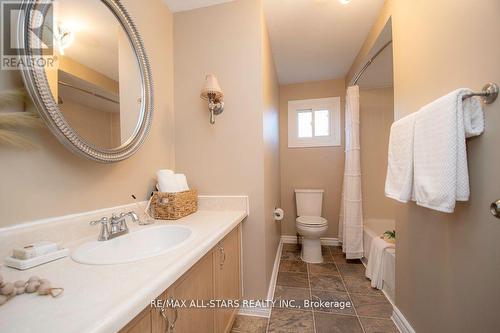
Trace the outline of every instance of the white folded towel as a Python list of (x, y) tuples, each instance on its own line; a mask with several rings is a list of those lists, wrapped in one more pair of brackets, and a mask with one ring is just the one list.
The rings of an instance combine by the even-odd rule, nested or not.
[(175, 174), (176, 181), (177, 185), (178, 192), (188, 191), (189, 189), (186, 176), (183, 174)]
[(177, 178), (175, 174), (161, 174), (163, 175), (158, 175), (157, 182), (158, 180), (158, 185), (159, 189), (161, 192), (172, 193), (180, 192), (179, 189), (177, 182)]
[(157, 189), (162, 192), (169, 193), (174, 193), (181, 192), (189, 190), (186, 176), (183, 174), (176, 174), (171, 170), (163, 169), (165, 170), (160, 170), (156, 172), (158, 184), (157, 185)]
[(370, 250), (370, 254), (368, 260), (368, 264), (365, 272), (365, 276), (371, 280), (371, 285), (373, 288), (382, 289), (383, 285), (384, 266), (383, 265), (383, 257), (386, 248), (393, 248), (396, 246), (394, 244), (386, 242), (385, 240), (377, 237), (372, 241)]
[(414, 134), (415, 114), (413, 113), (393, 123), (391, 127), (388, 152), (388, 164), (385, 188), (385, 195), (391, 198), (404, 203), (409, 201), (412, 197), (413, 181), (413, 146)]
[(472, 92), (468, 89), (458, 89), (421, 108), (415, 115), (415, 125), (413, 158), (414, 168), (414, 191), (415, 199), (418, 205), (443, 212), (452, 213), (454, 209), (456, 201), (468, 201), (470, 192), (469, 185), (466, 146), (466, 138), (479, 135), (484, 131), (484, 114), (480, 101), (476, 98), (468, 98), (462, 102), (462, 96)]
[(157, 179), (161, 178), (164, 175), (173, 175), (174, 173), (174, 171), (167, 169), (161, 169), (163, 170), (158, 170), (156, 173)]

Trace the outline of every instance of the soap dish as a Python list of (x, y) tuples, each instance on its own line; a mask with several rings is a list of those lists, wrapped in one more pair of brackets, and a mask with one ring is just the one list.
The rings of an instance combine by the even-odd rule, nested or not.
[(25, 270), (37, 266), (56, 260), (62, 258), (69, 256), (69, 249), (65, 248), (57, 251), (42, 255), (29, 259), (22, 260), (12, 257), (5, 257), (4, 261), (7, 266), (15, 268), (21, 270)]

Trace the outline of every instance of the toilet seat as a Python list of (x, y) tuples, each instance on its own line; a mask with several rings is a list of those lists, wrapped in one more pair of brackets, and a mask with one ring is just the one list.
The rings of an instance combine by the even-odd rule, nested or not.
[(312, 228), (317, 227), (323, 227), (327, 225), (327, 221), (325, 218), (318, 216), (299, 216), (296, 220), (297, 225), (299, 225)]

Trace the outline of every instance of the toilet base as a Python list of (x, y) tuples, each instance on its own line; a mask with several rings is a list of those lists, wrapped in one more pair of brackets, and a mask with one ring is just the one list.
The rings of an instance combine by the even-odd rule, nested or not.
[(323, 259), (321, 247), (321, 243), (320, 239), (312, 239), (302, 238), (302, 245), (301, 258), (304, 262), (311, 263), (322, 263)]

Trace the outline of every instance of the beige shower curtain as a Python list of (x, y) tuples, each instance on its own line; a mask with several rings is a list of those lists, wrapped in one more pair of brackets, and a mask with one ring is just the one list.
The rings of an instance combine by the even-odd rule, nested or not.
[(342, 247), (347, 259), (360, 259), (363, 255), (363, 222), (362, 203), (361, 180), (360, 151), (359, 126), (359, 86), (352, 86), (347, 89), (345, 116), (345, 162), (341, 208), (339, 219), (339, 239), (342, 243)]

